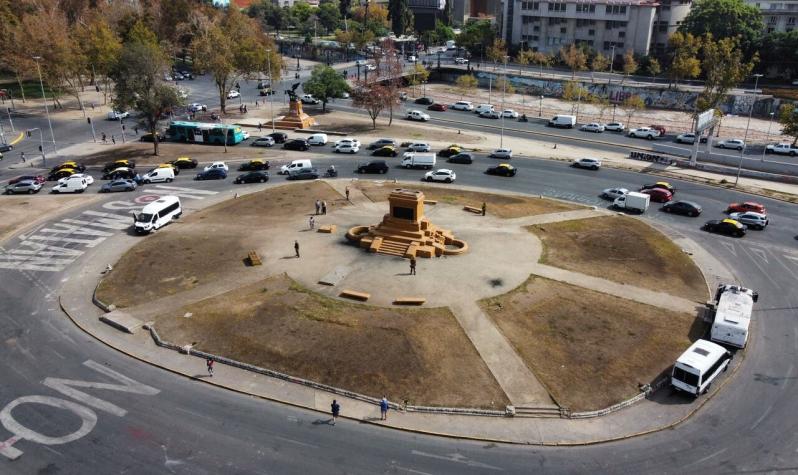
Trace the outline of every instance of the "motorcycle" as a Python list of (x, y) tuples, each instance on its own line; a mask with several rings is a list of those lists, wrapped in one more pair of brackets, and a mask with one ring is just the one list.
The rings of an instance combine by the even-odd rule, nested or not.
[(338, 172), (336, 169), (332, 168), (328, 168), (325, 172), (324, 177), (327, 178), (334, 178), (338, 176)]
[(520, 118), (517, 120), (520, 122), (528, 122), (528, 119), (526, 115), (524, 114), (522, 114)]

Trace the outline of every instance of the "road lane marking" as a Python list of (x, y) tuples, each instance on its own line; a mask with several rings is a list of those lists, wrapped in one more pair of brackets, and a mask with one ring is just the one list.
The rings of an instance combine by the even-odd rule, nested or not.
[(725, 241), (721, 241), (721, 243), (726, 249), (732, 253), (734, 257), (737, 257), (737, 253), (736, 248), (734, 243), (727, 242)]
[(751, 427), (750, 430), (754, 430), (767, 416), (769, 414), (773, 407), (772, 403), (764, 412), (755, 422)]
[(310, 448), (318, 449), (320, 447), (315, 445), (299, 441), (296, 440), (275, 435), (274, 437), (277, 439), (287, 442)]
[(20, 132), (18, 136), (13, 140), (10, 142), (8, 143), (13, 146), (14, 146), (18, 143), (24, 139), (24, 132)]
[(468, 466), (493, 470), (501, 471), (505, 470), (502, 468), (479, 462), (470, 459), (462, 454), (456, 453), (445, 455), (432, 454), (415, 450), (411, 450), (411, 454), (440, 460), (464, 464)]

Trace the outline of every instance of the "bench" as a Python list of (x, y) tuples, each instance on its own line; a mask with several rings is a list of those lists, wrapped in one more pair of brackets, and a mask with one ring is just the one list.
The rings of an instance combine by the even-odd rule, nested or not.
[(427, 205), (437, 205), (437, 200), (424, 200), (424, 204)]
[(426, 298), (414, 297), (398, 297), (393, 302), (394, 305), (422, 305), (426, 302)]
[(262, 265), (262, 261), (258, 255), (255, 251), (250, 251), (248, 254), (248, 259), (251, 266), (257, 266)]
[(341, 297), (353, 299), (353, 300), (366, 301), (370, 298), (370, 294), (368, 293), (355, 291), (350, 289), (345, 289), (338, 295)]
[(480, 208), (469, 206), (465, 206), (464, 205), (463, 210), (481, 215), (482, 213), (482, 209)]
[(337, 226), (333, 224), (329, 225), (323, 225), (319, 227), (317, 232), (322, 233), (335, 233), (337, 229)]

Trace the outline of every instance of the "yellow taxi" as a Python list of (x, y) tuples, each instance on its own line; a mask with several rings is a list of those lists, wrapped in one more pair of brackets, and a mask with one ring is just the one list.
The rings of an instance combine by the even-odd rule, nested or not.
[(259, 159), (253, 159), (240, 165), (239, 168), (240, 171), (252, 171), (269, 170), (269, 163), (267, 160)]
[(197, 160), (189, 157), (179, 157), (170, 163), (181, 169), (196, 168), (198, 164)]
[(494, 175), (510, 177), (515, 176), (516, 172), (516, 168), (508, 163), (502, 163), (495, 166), (489, 167), (485, 172), (490, 175)]

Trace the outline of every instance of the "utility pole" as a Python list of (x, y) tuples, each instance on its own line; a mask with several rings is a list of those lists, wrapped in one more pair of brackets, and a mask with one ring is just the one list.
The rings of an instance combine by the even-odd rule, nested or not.
[[(47, 100), (44, 89), (40, 65), (40, 60), (43, 59), (39, 56), (34, 56), (33, 59), (35, 60), (40, 81), (41, 91), (45, 109), (52, 141), (54, 149), (54, 154), (57, 154), (57, 148), (52, 126), (52, 123), (49, 114), (49, 109), (47, 105)], [(43, 156), (44, 160), (44, 152), (42, 150)]]
[(741, 172), (741, 170), (744, 154), (747, 147), (747, 136), (749, 129), (754, 107), (757, 101), (758, 89), (757, 89), (759, 77), (760, 79), (763, 75), (761, 74), (754, 74), (755, 79), (754, 96), (754, 100), (751, 107), (743, 140), (743, 146), (740, 152), (740, 157), (737, 171), (735, 181), (735, 187), (737, 186)]

